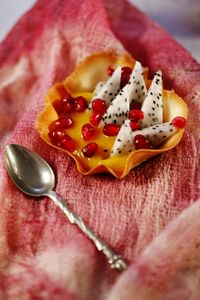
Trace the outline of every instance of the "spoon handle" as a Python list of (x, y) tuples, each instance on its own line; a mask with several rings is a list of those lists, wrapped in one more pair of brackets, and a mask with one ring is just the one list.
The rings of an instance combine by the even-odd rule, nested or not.
[(107, 259), (111, 267), (117, 269), (121, 271), (126, 269), (127, 265), (126, 263), (121, 256), (117, 254), (100, 239), (95, 234), (83, 221), (82, 218), (75, 213), (70, 209), (68, 207), (65, 201), (60, 197), (53, 191), (50, 191), (47, 195), (55, 204), (58, 207), (62, 210), (72, 224), (76, 224), (80, 229), (88, 238), (92, 240), (98, 250), (103, 252)]

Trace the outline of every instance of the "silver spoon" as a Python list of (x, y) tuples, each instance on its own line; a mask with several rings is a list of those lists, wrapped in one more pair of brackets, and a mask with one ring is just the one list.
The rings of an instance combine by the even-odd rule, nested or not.
[(88, 228), (81, 218), (70, 209), (68, 208), (67, 203), (56, 194), (53, 190), (55, 183), (55, 177), (53, 172), (51, 168), (48, 163), (37, 154), (29, 149), (17, 144), (11, 144), (6, 147), (4, 154), (4, 161), (7, 171), (15, 185), (24, 193), (34, 197), (47, 196), (54, 202), (56, 206), (60, 208), (64, 213), (72, 224), (76, 224), (80, 229), (88, 238), (92, 240), (98, 250), (103, 252), (107, 258), (111, 268), (115, 268), (122, 271), (122, 270), (126, 269), (127, 265), (120, 255), (118, 255), (111, 250), (102, 240), (97, 237), (93, 231)]

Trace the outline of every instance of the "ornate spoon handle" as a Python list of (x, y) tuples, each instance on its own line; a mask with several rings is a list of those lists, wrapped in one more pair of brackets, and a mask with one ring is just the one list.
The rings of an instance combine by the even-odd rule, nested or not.
[(81, 217), (76, 214), (70, 209), (67, 206), (66, 202), (61, 198), (53, 191), (50, 191), (47, 195), (48, 197), (52, 199), (56, 206), (60, 208), (64, 213), (72, 224), (76, 224), (85, 235), (92, 240), (98, 250), (103, 252), (107, 259), (111, 267), (117, 269), (121, 271), (126, 269), (127, 265), (126, 263), (121, 256), (117, 254), (100, 239), (95, 234), (83, 221)]

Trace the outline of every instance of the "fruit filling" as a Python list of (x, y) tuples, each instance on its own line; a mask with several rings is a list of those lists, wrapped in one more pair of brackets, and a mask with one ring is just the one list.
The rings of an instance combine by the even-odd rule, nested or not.
[(163, 90), (162, 72), (158, 70), (152, 80), (148, 79), (148, 68), (143, 68), (140, 62), (136, 61), (127, 54), (118, 57), (115, 53), (102, 52), (93, 54), (85, 58), (64, 81), (53, 85), (45, 97), (45, 104), (36, 121), (36, 128), (43, 140), (51, 146), (63, 151), (74, 160), (80, 173), (86, 175), (109, 172), (118, 178), (122, 178), (128, 174), (130, 170), (148, 159), (171, 149), (179, 143), (183, 135), (188, 112), (185, 102), (173, 91)]
[(153, 79), (150, 84), (144, 77), (144, 70), (140, 63), (136, 62), (133, 69), (127, 66), (119, 66), (114, 69), (111, 65), (107, 70), (108, 81), (98, 83), (92, 93), (87, 93), (71, 94), (62, 87), (62, 98), (54, 100), (53, 105), (58, 117), (49, 126), (49, 131), (48, 135), (51, 142), (55, 145), (73, 153), (82, 160), (86, 158), (90, 160), (94, 158), (93, 166), (99, 160), (104, 160), (119, 155), (123, 156), (140, 149), (154, 149), (159, 148), (161, 144), (180, 129), (186, 127), (186, 119), (181, 116), (177, 116), (170, 120), (166, 120), (164, 113), (165, 96), (163, 91), (162, 74), (161, 70), (156, 72)]

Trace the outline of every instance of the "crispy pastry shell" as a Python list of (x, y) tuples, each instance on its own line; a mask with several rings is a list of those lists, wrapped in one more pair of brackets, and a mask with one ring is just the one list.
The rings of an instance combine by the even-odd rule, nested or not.
[[(67, 91), (73, 95), (83, 95), (86, 97), (91, 97), (93, 91), (98, 82), (107, 80), (107, 73), (106, 71), (109, 66), (115, 68), (120, 65), (123, 66), (129, 66), (133, 68), (135, 61), (127, 54), (121, 57), (119, 57), (112, 53), (98, 53), (90, 56), (80, 63), (71, 75), (66, 78), (62, 83), (57, 83), (50, 89), (45, 97), (45, 105), (43, 110), (38, 116), (36, 123), (36, 129), (39, 133), (42, 139), (51, 146), (63, 151), (75, 160), (78, 170), (81, 174), (88, 175), (99, 173), (110, 173), (119, 178), (125, 177), (131, 169), (137, 166), (146, 160), (156, 155), (160, 154), (173, 148), (178, 144), (184, 132), (184, 129), (179, 129), (173, 136), (168, 139), (157, 149), (145, 149), (135, 150), (128, 154), (111, 157), (97, 161), (95, 165), (89, 166), (84, 165), (82, 161), (78, 156), (52, 144), (48, 136), (48, 126), (58, 117), (53, 105), (55, 99), (61, 99), (62, 95), (63, 86)], [(163, 89), (164, 118), (164, 122), (171, 120), (177, 116), (181, 116), (187, 119), (188, 110), (186, 104), (181, 98), (177, 96), (173, 90), (169, 91)], [(150, 82), (147, 78), (148, 69), (145, 69), (144, 74), (147, 86), (149, 88)]]

